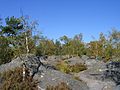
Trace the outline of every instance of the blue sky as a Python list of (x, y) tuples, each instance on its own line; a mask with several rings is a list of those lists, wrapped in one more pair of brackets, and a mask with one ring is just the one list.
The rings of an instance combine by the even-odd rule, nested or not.
[(94, 36), (97, 40), (100, 32), (107, 33), (114, 27), (119, 30), (120, 30), (120, 0), (0, 0), (0, 17), (4, 18), (8, 16), (17, 16), (17, 17), (21, 16), (20, 9), (21, 8), (24, 14), (25, 15), (29, 15), (34, 20), (38, 20), (39, 26), (38, 28), (43, 34), (44, 35), (51, 39), (57, 39), (61, 36), (66, 35), (69, 37), (73, 37), (76, 34), (82, 33), (83, 35), (83, 40), (86, 42), (90, 42), (88, 41), (93, 40), (91, 36)]

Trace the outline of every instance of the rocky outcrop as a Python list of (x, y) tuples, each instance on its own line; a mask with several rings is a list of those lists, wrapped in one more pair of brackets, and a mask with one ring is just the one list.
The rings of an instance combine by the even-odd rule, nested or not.
[(13, 69), (17, 67), (20, 67), (24, 65), (27, 69), (28, 67), (31, 76), (38, 81), (38, 86), (39, 90), (45, 90), (48, 85), (54, 85), (52, 86), (59, 84), (57, 83), (63, 82), (67, 83), (68, 86), (73, 90), (88, 90), (88, 88), (86, 84), (84, 82), (76, 80), (70, 75), (66, 74), (56, 70), (55, 69), (52, 65), (46, 63), (46, 60), (41, 57), (37, 57), (33, 55), (29, 55), (29, 56), (24, 55), (22, 56), (11, 61), (11, 62), (0, 66), (0, 72), (1, 72), (7, 71)]
[(71, 58), (65, 61), (69, 61), (68, 62), (69, 65), (73, 65), (81, 63), (84, 64), (85, 62), (82, 58), (78, 57), (75, 57)]
[[(86, 56), (82, 56), (81, 58), (77, 57), (70, 58), (64, 60), (67, 61), (69, 65), (73, 65), (77, 63), (84, 63), (87, 67), (88, 69), (84, 71), (78, 73), (74, 73), (74, 76), (79, 77), (80, 80), (83, 80), (81, 81), (80, 81), (73, 78), (73, 75), (66, 74), (56, 70), (54, 66), (52, 66), (60, 60), (61, 60), (59, 56), (52, 56), (47, 58), (49, 59), (44, 58), (43, 56), (39, 57), (33, 56), (35, 55), (31, 55), (25, 56), (27, 55), (22, 55), (22, 56), (15, 59), (10, 62), (11, 63), (4, 64), (0, 66), (0, 70), (1, 74), (2, 72), (14, 69), (14, 68), (23, 66), (24, 63), (25, 67), (29, 69), (30, 74), (34, 79), (38, 81), (38, 86), (39, 90), (45, 90), (48, 85), (56, 86), (57, 85), (61, 82), (65, 82), (72, 90), (120, 90), (120, 85), (117, 85), (116, 87), (116, 83), (110, 79), (107, 79), (107, 75), (108, 77), (111, 73), (113, 76), (119, 76), (118, 71), (117, 73), (112, 71), (112, 74), (111, 71), (106, 72), (108, 71), (106, 70), (118, 70), (119, 72), (119, 68), (118, 68), (120, 65), (119, 65), (115, 63), (108, 63), (106, 68), (106, 63), (103, 62), (95, 59), (90, 59), (90, 58)], [(1, 82), (2, 81), (0, 77), (0, 84)], [(102, 77), (104, 77), (104, 81), (103, 79)], [(106, 75), (106, 77), (103, 76)]]
[(89, 90), (118, 90), (118, 87), (120, 89), (117, 85), (116, 87), (116, 83), (109, 79), (104, 78), (104, 79), (103, 81), (104, 72), (107, 68), (106, 67), (106, 63), (103, 62), (95, 59), (90, 59), (86, 57), (87, 58), (82, 60), (85, 60), (85, 64), (87, 65), (88, 69), (79, 73), (75, 74), (75, 75), (85, 82), (86, 82), (86, 83), (89, 88)]
[(17, 58), (13, 60), (9, 63), (4, 64), (0, 65), (0, 71), (1, 73), (6, 71), (11, 70), (17, 67), (21, 67), (22, 63), (22, 61), (18, 58)]
[(112, 61), (106, 64), (106, 69), (103, 74), (103, 78), (106, 79), (104, 78), (109, 78), (113, 80), (116, 84), (116, 85), (120, 85), (120, 62), (116, 61)]
[(77, 76), (85, 82), (86, 82), (86, 83), (89, 88), (89, 90), (115, 90), (116, 84), (112, 81), (108, 80), (104, 81), (106, 80), (102, 81), (101, 78), (101, 74), (95, 73), (93, 74), (92, 70), (88, 70), (81, 72), (75, 75)]
[(42, 67), (40, 67), (42, 71), (41, 76), (38, 72), (34, 77), (34, 79), (40, 80), (39, 81), (39, 88), (43, 90), (45, 90), (46, 87), (50, 85), (52, 86), (56, 86), (57, 85), (61, 82), (63, 82), (67, 83), (68, 86), (73, 90), (88, 90), (88, 88), (86, 84), (87, 83), (85, 83), (81, 81), (75, 80), (71, 75), (65, 74), (59, 71), (48, 69), (45, 70), (45, 68), (41, 66)]

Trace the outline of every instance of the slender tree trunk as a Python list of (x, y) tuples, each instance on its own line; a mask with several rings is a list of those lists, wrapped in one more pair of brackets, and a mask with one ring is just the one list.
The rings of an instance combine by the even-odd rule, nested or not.
[(23, 82), (25, 79), (25, 73), (26, 75), (25, 68), (26, 68), (24, 64), (23, 65)]
[(25, 36), (26, 44), (26, 53), (28, 54), (30, 50), (29, 49), (28, 44), (28, 40), (27, 33), (25, 33), (26, 38)]

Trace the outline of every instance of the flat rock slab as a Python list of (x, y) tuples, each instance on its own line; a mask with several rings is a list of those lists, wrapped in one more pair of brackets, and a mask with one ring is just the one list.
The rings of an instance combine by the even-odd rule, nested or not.
[(79, 57), (75, 57), (71, 58), (65, 61), (68, 61), (68, 64), (71, 65), (79, 64), (80, 63), (84, 64), (86, 62), (84, 60)]
[(0, 65), (0, 71), (1, 73), (6, 71), (11, 70), (17, 67), (19, 67), (23, 64), (22, 63), (19, 58), (15, 58), (17, 59), (13, 60), (9, 63), (4, 64)]
[(105, 82), (98, 80), (88, 78), (83, 74), (81, 74), (80, 77), (82, 80), (86, 82), (89, 88), (89, 90), (114, 90), (113, 86), (114, 87), (115, 87), (115, 83), (108, 81), (109, 82)]
[[(100, 76), (100, 73), (98, 75), (97, 74), (93, 74), (92, 70), (87, 70), (79, 73), (75, 75), (78, 76), (81, 80), (83, 80), (84, 82), (86, 82), (87, 86), (89, 87), (89, 90), (116, 90), (115, 88), (116, 88), (116, 84), (113, 81), (107, 81), (107, 80), (105, 81), (100, 80), (100, 78), (101, 76)], [(92, 73), (93, 75), (89, 74)], [(95, 75), (95, 76), (94, 76)]]
[(84, 84), (84, 82), (73, 79), (74, 78), (70, 75), (65, 74), (59, 71), (53, 70), (47, 70), (46, 72), (42, 72), (42, 73), (41, 77), (39, 74), (36, 74), (34, 77), (34, 79), (40, 80), (39, 83), (39, 88), (43, 90), (45, 90), (48, 85), (56, 86), (57, 85), (61, 82), (65, 82), (72, 90), (89, 90), (86, 84), (85, 82)]
[[(61, 82), (63, 82), (67, 83), (68, 86), (73, 90), (88, 90), (88, 87), (84, 82), (76, 80), (70, 75), (63, 73), (59, 71), (53, 69), (53, 67), (43, 64), (42, 65), (41, 64), (37, 73), (35, 73), (34, 78), (35, 79), (39, 81), (39, 85), (38, 86), (40, 90), (45, 90), (48, 85), (53, 85), (53, 86), (57, 85)], [(21, 59), (20, 58), (16, 58), (16, 59), (11, 61), (10, 63), (4, 64), (0, 66), (0, 72), (2, 72), (14, 69), (17, 67), (21, 67), (21, 66), (23, 63)], [(26, 65), (27, 63), (29, 67), (30, 66), (34, 64), (35, 64), (35, 65), (39, 63), (36, 63), (36, 61), (37, 60), (36, 57), (31, 55), (32, 56), (28, 56), (31, 58), (25, 57), (23, 55), (22, 59), (26, 62)]]

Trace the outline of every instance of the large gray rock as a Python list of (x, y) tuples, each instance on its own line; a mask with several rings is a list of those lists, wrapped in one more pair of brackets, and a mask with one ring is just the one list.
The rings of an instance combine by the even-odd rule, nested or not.
[(51, 65), (41, 62), (41, 61), (45, 61), (40, 59), (42, 58), (39, 58), (33, 55), (25, 56), (26, 55), (19, 57), (21, 58), (16, 58), (16, 59), (11, 61), (11, 62), (0, 66), (0, 72), (8, 71), (9, 70), (13, 69), (17, 67), (21, 67), (23, 64), (24, 63), (25, 65), (29, 70), (34, 79), (38, 80), (39, 81), (39, 85), (38, 86), (40, 90), (45, 90), (45, 88), (49, 85), (54, 85), (52, 86), (59, 84), (57, 83), (63, 82), (67, 83), (68, 86), (73, 90), (88, 90), (88, 89), (87, 85), (83, 82), (73, 79), (74, 78), (70, 75), (68, 75), (59, 71), (56, 71), (54, 67)]
[(85, 61), (86, 66), (87, 64), (88, 69), (93, 68), (104, 68), (102, 69), (106, 68), (106, 64), (102, 61), (101, 61), (94, 59), (88, 59), (86, 60)]
[(86, 83), (89, 88), (89, 90), (115, 90), (116, 84), (112, 81), (108, 80), (102, 81), (101, 76), (100, 72), (99, 74), (98, 72), (100, 71), (96, 71), (94, 74), (92, 70), (87, 70), (82, 72), (81, 72), (75, 75), (77, 76), (82, 80), (85, 82), (86, 82)]
[(120, 85), (119, 85), (115, 87), (115, 90), (120, 90)]
[[(74, 75), (78, 77), (83, 81), (80, 81), (73, 79), (73, 76), (66, 74), (56, 70), (55, 69), (52, 64), (58, 61), (59, 61), (59, 57), (54, 57), (54, 56), (49, 57), (47, 61), (40, 57), (37, 57), (33, 55), (25, 56), (27, 55), (22, 55), (21, 58), (17, 58), (13, 60), (9, 63), (1, 65), (0, 68), (0, 72), (2, 72), (7, 71), (11, 69), (11, 70), (17, 67), (21, 67), (23, 64), (23, 62), (30, 71), (33, 76), (33, 78), (38, 80), (39, 81), (38, 86), (40, 90), (45, 90), (48, 85), (52, 85), (53, 86), (58, 85), (58, 83), (63, 82), (67, 83), (68, 86), (73, 90), (120, 90), (120, 86), (118, 85), (117, 87), (116, 85), (113, 81), (109, 80), (106, 80), (102, 81), (101, 79), (101, 75), (103, 75), (103, 72), (106, 68), (106, 64), (104, 62), (93, 59), (90, 59), (86, 56), (82, 56), (82, 58), (76, 57), (71, 58), (67, 60), (68, 62), (68, 64), (72, 65), (78, 63), (85, 63), (87, 65), (88, 69), (79, 73), (78, 73)], [(0, 78), (0, 84), (2, 80)], [(50, 59), (50, 64), (49, 62)]]
[(60, 82), (64, 82), (67, 83), (68, 86), (73, 90), (88, 90), (88, 88), (86, 84), (85, 82), (84, 84), (84, 82), (73, 79), (74, 78), (70, 75), (65, 74), (59, 71), (48, 69), (50, 70), (45, 70), (45, 68), (43, 67), (41, 67), (42, 71), (42, 74), (39, 74), (39, 73), (34, 76), (34, 80), (35, 79), (39, 80), (39, 84), (38, 87), (43, 90), (45, 90), (47, 86), (52, 85), (50, 86), (55, 86), (59, 84)]
[(31, 55), (22, 55), (19, 57), (13, 60), (9, 63), (1, 65), (0, 67), (0, 71), (1, 73), (5, 71), (12, 70), (17, 67), (24, 67), (28, 69), (30, 74), (31, 77), (32, 75), (32, 77), (37, 73), (40, 66), (44, 64), (42, 63), (45, 63), (45, 59), (42, 57), (36, 57), (35, 55), (29, 54)]
[(120, 85), (120, 62), (116, 61), (112, 61), (106, 64), (106, 70), (105, 70), (103, 75), (105, 79), (106, 78), (109, 78), (113, 80), (116, 84), (116, 85)]
[(88, 69), (79, 73), (76, 74), (76, 76), (77, 76), (82, 80), (85, 82), (86, 82), (86, 83), (89, 88), (89, 90), (116, 90), (115, 87), (116, 89), (116, 85), (113, 81), (106, 79), (104, 81), (102, 80), (103, 78), (102, 79), (103, 74), (106, 69), (106, 64), (104, 62), (95, 60), (96, 59), (87, 59), (89, 60), (85, 60), (87, 61), (85, 62), (88, 67)]
[(85, 55), (82, 55), (81, 59), (83, 59), (85, 61), (89, 59), (89, 57)]
[(0, 65), (0, 71), (1, 73), (6, 71), (11, 70), (17, 67), (21, 67), (22, 63), (20, 59), (18, 58), (17, 58), (13, 60), (9, 63), (4, 64)]
[(68, 61), (68, 64), (71, 65), (79, 64), (80, 63), (84, 64), (86, 62), (84, 60), (79, 57), (75, 57), (71, 58), (65, 61)]

